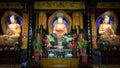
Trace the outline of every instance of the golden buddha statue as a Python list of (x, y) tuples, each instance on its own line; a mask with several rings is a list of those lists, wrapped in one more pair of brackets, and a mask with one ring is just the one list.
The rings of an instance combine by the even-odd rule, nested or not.
[(8, 30), (7, 28), (6, 34), (11, 36), (12, 37), (20, 37), (21, 30), (20, 26), (17, 22), (15, 16), (16, 15), (12, 15), (10, 18), (11, 25), (10, 23), (8, 26)]
[(64, 22), (62, 17), (58, 17), (57, 23), (54, 25), (53, 32), (54, 33), (58, 36), (61, 36), (67, 33), (67, 28)]
[(115, 36), (115, 34), (113, 29), (111, 25), (110, 23), (109, 25), (109, 16), (107, 15), (105, 15), (103, 21), (103, 22), (104, 23), (100, 24), (99, 31), (100, 36), (107, 37), (111, 36)]

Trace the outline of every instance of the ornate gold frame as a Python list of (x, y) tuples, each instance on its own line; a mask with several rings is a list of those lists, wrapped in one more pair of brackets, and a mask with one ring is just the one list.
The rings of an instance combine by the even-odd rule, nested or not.
[(120, 8), (120, 3), (118, 2), (98, 2), (97, 6), (95, 7), (101, 9), (102, 9), (115, 8)]
[(0, 9), (22, 9), (23, 7), (21, 3), (19, 2), (0, 2)]
[(65, 18), (68, 19), (69, 23), (68, 32), (72, 31), (71, 30), (72, 19), (66, 12), (62, 11), (57, 11), (51, 15), (48, 20), (48, 26), (49, 34), (52, 33), (52, 29), (51, 26), (52, 20), (56, 18), (57, 13), (63, 13)]
[(64, 10), (63, 9), (77, 10), (80, 9), (85, 9), (85, 2), (81, 1), (80, 2), (66, 1), (46, 1), (48, 2), (44, 1), (35, 1), (34, 4), (34, 8), (37, 9), (47, 10), (45, 9), (50, 10), (54, 9), (52, 10), (57, 9), (59, 10), (60, 9)]

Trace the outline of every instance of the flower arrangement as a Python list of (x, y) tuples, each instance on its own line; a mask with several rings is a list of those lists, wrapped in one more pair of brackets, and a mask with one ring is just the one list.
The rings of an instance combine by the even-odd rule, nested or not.
[(50, 33), (50, 35), (47, 35), (47, 37), (50, 43), (51, 42), (55, 42), (54, 35), (53, 37)]
[(69, 44), (72, 40), (73, 38), (72, 39), (71, 35), (69, 35), (65, 34), (64, 36), (63, 34), (63, 44), (64, 46)]
[(78, 47), (81, 48), (86, 48), (87, 46), (87, 42), (88, 44), (87, 40), (83, 39), (79, 42), (78, 43)]
[(86, 56), (87, 52), (86, 54), (87, 42), (88, 44), (87, 40), (83, 39), (82, 38), (80, 42), (78, 42), (78, 49), (79, 47), (81, 52), (79, 53), (83, 56)]
[[(72, 39), (71, 35), (65, 34), (60, 37), (57, 37), (57, 35), (53, 33), (48, 35), (47, 36), (48, 40), (51, 44), (52, 46), (57, 45), (60, 45), (61, 44), (61, 45), (65, 47), (66, 46), (69, 44)], [(59, 43), (60, 43), (60, 44), (59, 44)]]

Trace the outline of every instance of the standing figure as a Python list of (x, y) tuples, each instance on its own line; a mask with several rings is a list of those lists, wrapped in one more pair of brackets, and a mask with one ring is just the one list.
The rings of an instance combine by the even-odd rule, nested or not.
[(6, 33), (7, 35), (11, 35), (11, 37), (20, 37), (21, 29), (19, 24), (17, 23), (15, 15), (11, 15), (10, 20), (11, 24), (8, 25), (8, 28)]

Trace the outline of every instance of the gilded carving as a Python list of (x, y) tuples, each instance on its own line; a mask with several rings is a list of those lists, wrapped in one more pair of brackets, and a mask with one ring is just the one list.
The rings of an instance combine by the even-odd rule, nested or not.
[(70, 9), (74, 10), (79, 9), (85, 9), (85, 5), (84, 2), (77, 2), (63, 1), (58, 1), (60, 2), (56, 1), (49, 1), (51, 2), (47, 1), (49, 2), (43, 1), (39, 2), (41, 1), (37, 1), (35, 2), (34, 3), (34, 8), (37, 9), (44, 9), (44, 10), (48, 9), (52, 10), (50, 9)]
[(22, 44), (21, 48), (23, 49), (27, 49), (28, 41), (28, 27), (25, 26), (28, 26), (29, 20), (29, 15), (27, 13), (23, 13), (23, 21), (22, 34)]
[(0, 8), (3, 9), (9, 9), (7, 8), (12, 9), (10, 8), (15, 9), (22, 9), (23, 8), (21, 4), (22, 3), (14, 2), (0, 2)]
[(97, 7), (98, 8), (103, 8), (101, 9), (106, 8), (120, 8), (120, 2), (98, 2)]

